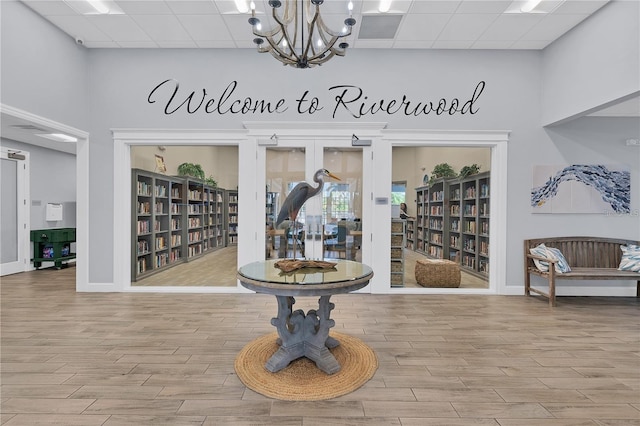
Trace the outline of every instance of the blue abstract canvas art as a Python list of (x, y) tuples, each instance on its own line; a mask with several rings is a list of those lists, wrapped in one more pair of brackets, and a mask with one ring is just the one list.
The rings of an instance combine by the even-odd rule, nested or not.
[(629, 214), (631, 205), (630, 170), (622, 166), (590, 165), (577, 164), (566, 166), (545, 165), (534, 166), (531, 196), (531, 204), (533, 213), (588, 213), (611, 214)]

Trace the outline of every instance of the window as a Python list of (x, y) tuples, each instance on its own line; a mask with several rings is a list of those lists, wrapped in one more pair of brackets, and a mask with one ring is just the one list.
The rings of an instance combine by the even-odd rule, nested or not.
[(325, 183), (323, 191), (323, 203), (322, 207), (323, 213), (323, 223), (330, 223), (342, 219), (351, 219), (355, 217), (352, 204), (352, 195), (349, 189), (349, 184)]
[(401, 182), (393, 182), (391, 192), (391, 205), (398, 205), (402, 203), (406, 202), (406, 181)]

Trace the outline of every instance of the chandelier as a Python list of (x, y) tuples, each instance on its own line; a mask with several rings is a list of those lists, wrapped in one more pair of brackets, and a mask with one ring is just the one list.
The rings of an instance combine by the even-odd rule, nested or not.
[(340, 31), (333, 31), (327, 27), (320, 14), (320, 6), (325, 0), (284, 0), (284, 4), (278, 0), (269, 0), (268, 4), (272, 9), (272, 16), (277, 25), (272, 30), (262, 30), (260, 21), (255, 15), (255, 3), (251, 2), (251, 17), (248, 21), (256, 38), (252, 41), (258, 46), (258, 52), (263, 53), (269, 52), (282, 63), (297, 68), (307, 68), (323, 64), (334, 56), (344, 56), (350, 44), (340, 40), (349, 36), (356, 21), (351, 15), (353, 4), (349, 0), (349, 17), (344, 20), (345, 27)]

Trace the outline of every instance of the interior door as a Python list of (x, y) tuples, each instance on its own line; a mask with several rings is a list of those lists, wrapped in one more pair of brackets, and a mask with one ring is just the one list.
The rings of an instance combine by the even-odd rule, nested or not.
[[(288, 141), (281, 138), (276, 146), (266, 148), (266, 189), (265, 206), (266, 228), (266, 258), (304, 257), (310, 259), (344, 259), (364, 262), (363, 251), (363, 217), (366, 213), (363, 208), (364, 181), (363, 162), (364, 155), (362, 147), (351, 147), (351, 141), (329, 140)], [(317, 194), (306, 200), (298, 212), (294, 221), (290, 219), (278, 223), (278, 214), (284, 209), (283, 216), (289, 216), (286, 210), (299, 205), (292, 206), (287, 199), (294, 187), (301, 182), (314, 189), (321, 185)], [(335, 178), (319, 173), (322, 183), (313, 180), (318, 170), (328, 170)]]
[(26, 185), (27, 163), (25, 155), (11, 153), (3, 149), (1, 153), (0, 166), (1, 193), (0, 210), (0, 276), (8, 275), (25, 271), (28, 265), (29, 250), (27, 202), (26, 193), (27, 189)]

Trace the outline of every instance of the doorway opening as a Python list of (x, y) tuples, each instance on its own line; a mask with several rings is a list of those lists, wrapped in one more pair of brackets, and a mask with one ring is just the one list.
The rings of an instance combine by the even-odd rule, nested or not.
[(131, 261), (131, 285), (137, 287), (237, 287), (236, 275), (238, 260), (238, 146), (169, 145), (147, 146), (133, 145), (131, 149), (131, 186), (133, 195)]

